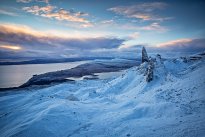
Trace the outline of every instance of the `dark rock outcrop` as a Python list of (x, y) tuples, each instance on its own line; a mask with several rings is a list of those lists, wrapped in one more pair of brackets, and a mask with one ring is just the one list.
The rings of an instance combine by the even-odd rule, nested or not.
[(153, 73), (154, 69), (154, 63), (152, 59), (150, 59), (148, 63), (147, 71), (145, 72), (147, 72), (146, 77), (146, 81), (149, 82), (153, 80), (154, 71)]
[[(148, 65), (147, 66), (145, 74), (146, 80), (148, 82), (152, 81), (154, 76), (154, 60), (152, 58), (148, 58), (148, 56), (145, 48), (143, 46), (142, 51), (142, 63), (147, 62)], [(161, 56), (160, 55), (156, 55), (160, 58), (161, 60)]]
[(65, 99), (67, 99), (71, 101), (79, 101), (79, 99), (72, 94), (71, 94)]
[(147, 62), (149, 62), (149, 59), (145, 48), (143, 46), (142, 51), (142, 63)]

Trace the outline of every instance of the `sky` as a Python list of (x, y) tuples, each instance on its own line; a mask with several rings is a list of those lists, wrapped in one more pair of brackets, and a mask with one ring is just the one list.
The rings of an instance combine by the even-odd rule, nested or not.
[(205, 48), (205, 13), (205, 1), (195, 0), (191, 1), (181, 0), (158, 1), (148, 0), (0, 0), (0, 60), (20, 60), (42, 58), (65, 58), (74, 57), (97, 56), (132, 57), (139, 53), (142, 46), (145, 46), (149, 52), (177, 53), (188, 52), (202, 52)]

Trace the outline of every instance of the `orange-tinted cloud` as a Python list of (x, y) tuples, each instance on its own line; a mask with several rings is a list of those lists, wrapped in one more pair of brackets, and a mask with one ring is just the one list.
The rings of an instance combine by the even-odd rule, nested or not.
[(193, 39), (176, 39), (178, 40), (167, 41), (169, 42), (162, 43), (156, 46), (161, 47), (174, 46), (179, 45), (177, 46), (183, 45), (187, 45), (185, 44), (189, 43), (193, 41)]
[(86, 34), (82, 32), (69, 33), (56, 30), (50, 30), (44, 31), (36, 30), (32, 28), (25, 25), (14, 24), (6, 23), (1, 24), (0, 22), (0, 33), (5, 34), (22, 35), (26, 35), (28, 39), (28, 36), (30, 36), (38, 38), (43, 38), (41, 37), (47, 38), (45, 37), (54, 38), (58, 38), (77, 39), (95, 38), (96, 37), (104, 37), (104, 35), (99, 33), (98, 34), (92, 33), (86, 33)]
[(82, 27), (92, 27), (92, 23), (88, 20), (84, 18), (84, 16), (88, 16), (88, 14), (87, 13), (79, 12), (70, 11), (63, 9), (61, 9), (57, 10), (57, 7), (48, 5), (48, 6), (43, 7), (37, 6), (35, 6), (21, 8), (25, 11), (33, 14), (36, 15), (48, 18), (51, 18), (62, 21), (62, 20), (67, 21), (73, 22), (82, 23)]
[(97, 37), (72, 37), (66, 36), (66, 34), (61, 35), (60, 33), (54, 33), (56, 32), (51, 33), (39, 31), (37, 31), (27, 26), (16, 25), (12, 24), (0, 24), (0, 59), (13, 58), (17, 58), (22, 57), (26, 58), (53, 57), (51, 58), (68, 56), (66, 57), (75, 56), (85, 56), (93, 54), (92, 51), (95, 50), (107, 49), (109, 50), (115, 48), (115, 49), (119, 47), (124, 41), (125, 40), (117, 38)]
[(85, 23), (89, 23), (89, 21), (79, 16), (81, 15), (77, 14), (73, 14), (73, 15), (69, 12), (63, 9), (62, 9), (58, 11), (53, 13), (54, 12), (44, 13), (46, 14), (41, 14), (41, 16), (49, 18), (54, 18), (58, 20), (63, 20), (75, 22)]
[(70, 37), (65, 34), (62, 35), (59, 33), (55, 35), (55, 34), (39, 31), (37, 31), (27, 26), (16, 25), (8, 24), (0, 24), (0, 43), (6, 43), (12, 45), (21, 45), (27, 49), (40, 49), (44, 48), (47, 49), (52, 48), (65, 47), (75, 49), (86, 49), (107, 48), (112, 48), (117, 47), (125, 40), (113, 38), (99, 37)]
[(56, 8), (53, 6), (48, 6), (50, 5), (43, 7), (36, 6), (28, 7), (21, 8), (24, 10), (28, 12), (36, 15), (40, 15), (52, 12), (53, 8), (54, 9)]
[(0, 45), (0, 48), (12, 50), (21, 50), (22, 48), (20, 46), (8, 45)]
[(9, 34), (24, 35), (38, 37), (46, 37), (47, 35), (48, 34), (39, 31), (35, 31), (35, 30), (27, 26), (23, 25), (6, 24), (5, 24), (0, 24), (0, 32), (3, 34)]
[(168, 52), (166, 51), (173, 52), (201, 52), (205, 51), (205, 47), (204, 42), (205, 44), (205, 40), (204, 38), (196, 39), (184, 38), (186, 39), (178, 39), (162, 43), (158, 44), (155, 48), (156, 49), (159, 51), (164, 51)]

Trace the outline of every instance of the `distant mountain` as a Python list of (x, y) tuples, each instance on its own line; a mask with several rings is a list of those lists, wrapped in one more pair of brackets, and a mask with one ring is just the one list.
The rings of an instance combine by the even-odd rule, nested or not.
[(0, 65), (16, 65), (31, 64), (41, 64), (56, 63), (70, 62), (81, 61), (87, 60), (102, 59), (113, 59), (109, 57), (81, 57), (79, 58), (62, 58), (54, 59), (56, 58), (46, 59), (36, 59), (27, 61), (13, 62), (0, 62)]
[[(91, 60), (100, 59), (107, 60), (114, 59), (114, 57), (80, 57), (76, 58), (62, 58), (54, 59), (56, 58), (46, 59), (37, 59), (26, 61), (10, 62), (0, 62), (0, 65), (16, 65), (31, 64), (41, 64), (56, 63), (72, 62), (78, 61), (82, 61)], [(136, 58), (121, 58), (123, 59), (136, 60)]]

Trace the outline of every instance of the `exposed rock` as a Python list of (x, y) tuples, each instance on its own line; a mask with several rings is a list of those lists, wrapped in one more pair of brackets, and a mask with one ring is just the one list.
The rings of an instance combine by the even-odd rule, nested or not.
[(145, 47), (143, 47), (142, 50), (142, 63), (146, 62), (150, 61), (149, 60)]
[(157, 62), (155, 64), (159, 65), (163, 63), (162, 59), (160, 54), (157, 54), (156, 57), (155, 61)]
[(192, 56), (191, 55), (190, 60), (199, 60), (203, 57), (199, 56)]
[(183, 62), (185, 63), (189, 62), (188, 61), (187, 57), (180, 57), (180, 60), (181, 58)]
[(72, 94), (71, 94), (65, 99), (67, 99), (71, 101), (79, 101), (79, 99)]
[(161, 60), (161, 55), (159, 54), (156, 55), (157, 57), (158, 58)]
[(154, 63), (152, 59), (150, 59), (148, 63), (147, 71), (145, 72), (147, 72), (146, 77), (146, 81), (149, 82), (153, 80), (153, 77), (154, 73), (153, 75), (154, 67)]
[[(152, 59), (151, 56), (149, 59), (145, 48), (143, 46), (142, 51), (142, 63), (147, 62), (147, 67), (144, 75), (145, 75), (147, 83), (148, 82), (149, 82), (153, 80), (153, 76), (154, 74), (153, 75), (154, 71), (153, 73), (154, 69), (154, 60), (156, 63), (156, 59)], [(157, 58), (159, 58), (160, 61), (161, 59), (161, 57), (158, 53)]]

